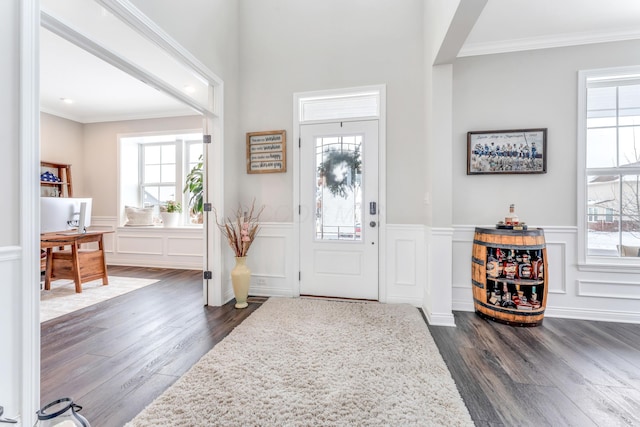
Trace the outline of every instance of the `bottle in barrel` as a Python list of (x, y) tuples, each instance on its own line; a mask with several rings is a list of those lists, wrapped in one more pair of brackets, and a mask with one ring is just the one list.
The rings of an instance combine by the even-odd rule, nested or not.
[(544, 278), (544, 265), (543, 260), (541, 256), (541, 250), (538, 250), (535, 259), (531, 262), (532, 270), (531, 278), (540, 280)]
[(531, 279), (533, 275), (533, 270), (532, 265), (530, 261), (530, 255), (528, 251), (521, 255), (521, 259), (518, 265), (518, 277), (521, 279)]
[(517, 264), (514, 260), (513, 254), (514, 254), (512, 249), (507, 256), (507, 257), (503, 264), (503, 273), (505, 278), (510, 279), (515, 279), (517, 274)]
[(486, 272), (489, 277), (495, 278), (499, 277), (500, 273), (498, 265), (498, 259), (495, 254), (495, 249), (489, 248), (486, 267)]

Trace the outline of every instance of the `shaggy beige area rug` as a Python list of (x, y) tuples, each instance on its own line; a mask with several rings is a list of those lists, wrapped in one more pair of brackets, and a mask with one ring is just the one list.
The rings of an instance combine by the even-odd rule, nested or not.
[(299, 298), (270, 298), (161, 395), (129, 423), (128, 427), (157, 426), (472, 426), (473, 422), (419, 311), (409, 305), (333, 301)]
[(75, 293), (75, 286), (73, 280), (57, 280), (51, 282), (51, 288), (49, 291), (42, 289), (40, 293), (40, 321), (43, 322), (129, 292), (157, 282), (159, 280), (151, 279), (122, 277), (116, 276), (109, 276), (109, 285), (102, 285), (102, 278), (82, 284), (83, 293)]

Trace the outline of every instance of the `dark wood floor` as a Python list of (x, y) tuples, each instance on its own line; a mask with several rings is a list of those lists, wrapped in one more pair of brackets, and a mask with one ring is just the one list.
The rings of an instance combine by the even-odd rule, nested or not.
[(456, 328), (430, 326), (429, 328), (477, 426), (640, 426), (640, 325), (545, 318), (542, 325), (534, 328), (522, 328), (505, 325), (482, 319), (474, 313), (455, 312)]
[(109, 274), (118, 276), (156, 278), (159, 282), (113, 299), (43, 323), (41, 327), (41, 401), (42, 405), (61, 397), (71, 397), (83, 408), (81, 412), (94, 427), (119, 427), (131, 419), (170, 385), (259, 306), (261, 299), (251, 298), (248, 309), (236, 310), (231, 303), (221, 307), (203, 307), (201, 272), (193, 271), (109, 266)]
[[(473, 313), (455, 312), (457, 327), (429, 327), (475, 423), (480, 426), (640, 426), (640, 325), (635, 325), (546, 318), (541, 326), (534, 328), (516, 328), (482, 319)], [(118, 267), (108, 267), (111, 275), (156, 278), (161, 282), (42, 324), (42, 363), (41, 400), (43, 404), (60, 397), (71, 397), (84, 408), (82, 412), (94, 427), (120, 427), (132, 418), (259, 306), (263, 299), (250, 297), (249, 309), (236, 310), (231, 303), (219, 308), (203, 307), (200, 272), (193, 271)]]

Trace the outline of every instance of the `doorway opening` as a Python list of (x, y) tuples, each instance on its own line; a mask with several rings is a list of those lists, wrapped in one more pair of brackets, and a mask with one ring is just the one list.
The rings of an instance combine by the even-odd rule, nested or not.
[[(50, 31), (118, 69), (139, 82), (143, 81), (156, 91), (187, 105), (192, 116), (200, 116), (197, 127), (201, 125), (205, 143), (215, 140), (215, 144), (203, 144), (202, 152), (204, 167), (204, 196), (206, 201), (222, 206), (223, 197), (221, 182), (223, 134), (222, 130), (223, 82), (182, 48), (144, 16), (126, 0), (97, 0), (93, 2), (50, 2), (42, 0), (43, 9), (39, 11), (41, 20), (37, 20), (37, 13), (34, 9), (30, 27), (23, 31), (35, 35), (33, 44), (35, 51), (33, 58), (30, 51), (22, 50), (21, 55), (37, 65), (37, 48), (38, 22), (40, 33), (44, 30)], [(147, 44), (151, 43), (164, 60), (178, 64), (194, 75), (198, 75), (204, 88), (205, 97), (198, 99), (184, 94), (182, 87), (169, 82), (170, 76), (162, 74), (166, 69), (160, 64), (150, 68), (131, 61), (128, 56), (104, 43), (104, 39), (96, 41), (97, 34), (90, 35), (77, 31), (77, 25), (68, 26), (69, 21), (58, 16), (55, 11), (45, 8), (64, 7), (81, 22), (86, 8), (97, 7), (99, 14), (134, 29), (132, 36), (110, 28), (101, 35), (107, 37), (124, 38), (126, 44), (135, 45), (138, 40), (145, 40)], [(24, 294), (33, 302), (32, 311), (25, 312), (25, 330), (32, 339), (24, 348), (25, 369), (23, 387), (25, 423), (34, 422), (25, 414), (33, 414), (38, 407), (40, 351), (38, 340), (40, 327), (37, 311), (38, 292), (30, 291)], [(220, 305), (222, 298), (220, 287), (220, 258), (212, 255), (219, 252), (219, 239), (217, 230), (209, 225), (205, 215), (203, 223), (204, 252), (202, 270), (214, 272), (212, 276), (203, 280), (203, 304)], [(22, 126), (36, 137), (21, 139), (28, 142), (29, 147), (23, 149), (32, 165), (25, 164), (24, 170), (31, 172), (39, 162), (38, 138), (39, 126), (37, 100), (39, 93), (37, 68), (34, 64), (21, 75), (36, 80), (21, 97), (30, 101), (25, 109), (29, 111), (31, 118), (22, 120)], [(25, 172), (20, 182), (29, 183), (27, 198), (31, 204), (37, 199), (38, 189)], [(33, 216), (24, 221), (36, 229), (39, 222), (37, 209), (25, 210)], [(35, 262), (27, 262), (22, 274), (26, 280), (36, 275), (28, 270), (35, 269)], [(35, 245), (36, 230), (21, 235), (31, 237)], [(143, 56), (149, 60), (150, 50), (145, 50)], [(36, 7), (40, 2), (32, 2)]]
[[(116, 73), (126, 76), (113, 86), (104, 81), (102, 86), (111, 87), (113, 92), (120, 84), (126, 85), (125, 79), (141, 83), (151, 91), (159, 94), (156, 104), (165, 106), (161, 112), (140, 110), (139, 117), (175, 117), (171, 130), (192, 130), (194, 121), (190, 120), (185, 129), (181, 116), (200, 116), (201, 131), (205, 136), (204, 141), (216, 140), (217, 144), (201, 144), (204, 189), (203, 196), (205, 201), (221, 202), (222, 198), (220, 185), (221, 179), (217, 165), (210, 165), (210, 158), (216, 163), (222, 162), (222, 127), (220, 123), (222, 112), (222, 81), (181, 47), (126, 0), (83, 2), (74, 1), (73, 5), (42, 0), (41, 24), (44, 31), (54, 34), (96, 60), (114, 68)], [(206, 216), (202, 216), (202, 238), (205, 242), (202, 266), (204, 271), (219, 272), (217, 257), (210, 256), (216, 249), (213, 245), (217, 229), (209, 226)], [(216, 277), (203, 280), (203, 299), (205, 304), (215, 304), (219, 299), (214, 285)], [(121, 226), (121, 212), (117, 212), (116, 226)], [(94, 85), (90, 92), (99, 92), (100, 85)], [(118, 201), (122, 202), (123, 194), (118, 187)], [(166, 115), (171, 108), (176, 112), (172, 115)], [(135, 119), (135, 111), (127, 120)], [(117, 166), (122, 173), (122, 164)], [(186, 81), (190, 85), (182, 87)]]

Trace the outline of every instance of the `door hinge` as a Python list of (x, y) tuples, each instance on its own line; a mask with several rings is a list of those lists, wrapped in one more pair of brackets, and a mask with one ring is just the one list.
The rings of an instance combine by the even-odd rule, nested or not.
[(299, 205), (299, 215), (301, 215), (301, 205)]
[(210, 271), (204, 271), (203, 274), (203, 278), (206, 280), (211, 280), (212, 278), (212, 272)]
[(301, 271), (299, 271), (299, 282), (301, 279)]
[(212, 138), (211, 135), (203, 135), (203, 143), (208, 144), (210, 144), (212, 142)]
[(203, 211), (207, 212), (211, 212), (212, 210), (212, 203), (203, 203)]
[(299, 138), (299, 149), (301, 146), (301, 138)]

